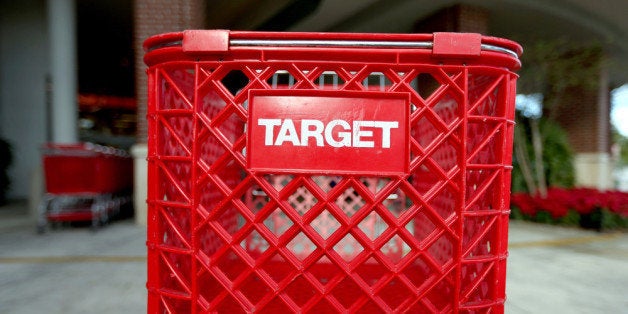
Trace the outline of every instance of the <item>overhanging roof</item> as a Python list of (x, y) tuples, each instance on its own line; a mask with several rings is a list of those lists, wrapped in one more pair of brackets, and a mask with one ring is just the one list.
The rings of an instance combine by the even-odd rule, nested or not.
[(415, 23), (441, 9), (460, 3), (478, 6), (486, 9), (490, 13), (489, 23), (490, 35), (518, 40), (524, 47), (538, 40), (562, 39), (584, 44), (599, 44), (604, 48), (611, 60), (610, 70), (612, 83), (616, 86), (628, 83), (628, 19), (625, 15), (628, 11), (628, 1), (624, 0), (492, 0), (441, 1), (425, 0), (322, 0), (315, 11), (288, 29), (292, 31), (332, 31), (355, 32), (412, 32)]

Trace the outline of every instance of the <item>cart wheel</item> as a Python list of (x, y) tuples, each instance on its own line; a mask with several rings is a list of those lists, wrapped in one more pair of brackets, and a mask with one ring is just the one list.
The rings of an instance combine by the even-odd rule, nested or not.
[(102, 224), (99, 219), (94, 219), (91, 224), (90, 227), (90, 231), (95, 232), (97, 232), (102, 226)]
[(55, 198), (50, 195), (46, 194), (41, 200), (37, 210), (38, 216), (37, 222), (36, 233), (41, 235), (45, 233), (48, 225), (48, 220), (46, 215), (49, 207)]
[(50, 223), (50, 227), (53, 231), (54, 230), (60, 229), (63, 223), (64, 222), (54, 221)]

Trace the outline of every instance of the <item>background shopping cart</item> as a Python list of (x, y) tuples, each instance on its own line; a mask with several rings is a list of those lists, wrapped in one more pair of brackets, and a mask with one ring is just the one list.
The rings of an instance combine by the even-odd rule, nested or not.
[(110, 218), (118, 214), (121, 208), (131, 202), (132, 173), (132, 160), (129, 154), (122, 150), (90, 143), (68, 144), (60, 144), (48, 143), (42, 147), (42, 158), (45, 176), (46, 192), (39, 206), (38, 232), (45, 232), (48, 223), (80, 221), (91, 221), (91, 226), (95, 228), (108, 222)]

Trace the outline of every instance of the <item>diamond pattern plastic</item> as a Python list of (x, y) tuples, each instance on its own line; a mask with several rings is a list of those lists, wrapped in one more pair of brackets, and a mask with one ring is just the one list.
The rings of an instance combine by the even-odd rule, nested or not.
[[(506, 263), (515, 86), (518, 61), (513, 55), (484, 49), (477, 55), (448, 53), (434, 56), (429, 48), (359, 47), (275, 44), (235, 44), (248, 39), (376, 42), (431, 41), (430, 35), (264, 33), (222, 31), (210, 36), (187, 36), (181, 33), (157, 35), (146, 42), (149, 83), (149, 145), (148, 308), (150, 313), (278, 313), (298, 312), (321, 313), (460, 312), (469, 313), (504, 312)], [(409, 171), (403, 175), (311, 173), (267, 173), (248, 170), (246, 159), (249, 90), (325, 90), (340, 94), (352, 91), (371, 91), (406, 93), (410, 98)], [(202, 51), (202, 47), (213, 47), (212, 43), (197, 43), (193, 51), (182, 51), (180, 40), (220, 40), (224, 49), (224, 35), (232, 44), (224, 51)], [(497, 45), (521, 53), (516, 43), (482, 36), (482, 44)], [(469, 44), (477, 43), (477, 35), (473, 35)]]

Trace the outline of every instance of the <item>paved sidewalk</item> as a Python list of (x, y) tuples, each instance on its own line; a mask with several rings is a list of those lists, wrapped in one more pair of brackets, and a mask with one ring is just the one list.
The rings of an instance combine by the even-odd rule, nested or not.
[[(22, 208), (0, 207), (0, 313), (146, 313), (145, 228), (134, 225), (131, 221), (117, 221), (95, 233), (86, 228), (65, 228), (41, 235), (35, 234), (35, 228)], [(602, 233), (512, 221), (510, 233), (510, 252), (508, 267), (506, 313), (628, 313), (628, 233)]]
[(510, 229), (509, 253), (507, 275), (507, 292), (506, 313), (628, 313), (628, 233), (606, 233), (512, 221)]
[(130, 221), (117, 221), (95, 232), (90, 231), (89, 227), (81, 228), (64, 228), (40, 235), (36, 234), (35, 224), (22, 212), (14, 208), (0, 208), (0, 313), (30, 314), (43, 313), (55, 314), (68, 313), (146, 313), (146, 305), (145, 228), (136, 226)]

